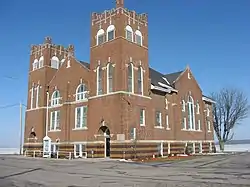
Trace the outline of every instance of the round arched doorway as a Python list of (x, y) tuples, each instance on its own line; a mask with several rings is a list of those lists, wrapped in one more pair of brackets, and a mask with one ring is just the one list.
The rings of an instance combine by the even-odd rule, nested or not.
[(110, 157), (110, 131), (108, 127), (104, 125), (105, 126), (101, 126), (98, 131), (98, 134), (102, 134), (104, 138), (104, 157)]

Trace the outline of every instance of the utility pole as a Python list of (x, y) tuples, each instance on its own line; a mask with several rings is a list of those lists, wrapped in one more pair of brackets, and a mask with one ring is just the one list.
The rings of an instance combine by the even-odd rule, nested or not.
[(22, 104), (20, 101), (20, 155), (22, 155), (23, 143), (22, 145), (23, 139), (23, 132), (22, 117)]

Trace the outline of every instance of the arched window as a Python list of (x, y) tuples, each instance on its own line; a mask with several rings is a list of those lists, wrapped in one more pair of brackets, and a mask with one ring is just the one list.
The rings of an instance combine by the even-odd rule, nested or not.
[(102, 93), (102, 70), (100, 66), (98, 66), (97, 71), (97, 95), (101, 95)]
[(102, 29), (100, 29), (97, 33), (97, 45), (99, 45), (105, 42), (105, 31)]
[(59, 67), (59, 61), (58, 57), (54, 56), (53, 56), (51, 60), (51, 67), (55, 69), (58, 69)]
[(113, 78), (114, 68), (112, 64), (110, 63), (108, 63), (107, 68), (107, 93), (109, 93), (113, 92)]
[(39, 60), (39, 64), (38, 67), (41, 68), (44, 66), (44, 57), (42, 55)]
[(110, 25), (107, 29), (107, 41), (113, 40), (115, 37), (115, 26), (114, 25)]
[(200, 106), (198, 101), (197, 100), (196, 109), (196, 113), (199, 114), (200, 114)]
[(210, 114), (210, 110), (207, 106), (207, 111), (206, 109), (207, 114), (206, 114), (208, 118)]
[(165, 107), (168, 111), (168, 106), (169, 102), (168, 104), (168, 100), (169, 99), (165, 98)]
[(86, 90), (86, 85), (85, 84), (81, 84), (77, 87), (76, 92), (76, 101), (78, 101), (86, 99), (87, 89)]
[(194, 101), (192, 97), (190, 95), (188, 98), (188, 129), (193, 130), (195, 130), (195, 120), (194, 105)]
[(38, 67), (38, 61), (39, 60), (35, 59), (32, 65), (33, 66), (33, 70), (36, 70)]
[(51, 106), (55, 106), (60, 104), (60, 92), (57, 90), (53, 92), (51, 99)]
[(126, 27), (126, 39), (129, 41), (133, 42), (133, 30), (128, 24)]
[(142, 33), (138, 30), (136, 30), (135, 33), (135, 41), (138, 45), (142, 46)]
[(131, 62), (128, 67), (128, 92), (130, 92), (134, 93), (134, 74), (133, 65)]
[(185, 102), (186, 101), (182, 100), (182, 112), (185, 112)]
[(143, 95), (143, 71), (142, 67), (139, 67), (138, 72), (138, 93), (142, 95)]

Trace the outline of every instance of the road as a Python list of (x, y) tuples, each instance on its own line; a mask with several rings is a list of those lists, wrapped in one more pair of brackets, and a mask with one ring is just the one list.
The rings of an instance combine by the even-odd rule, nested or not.
[(90, 159), (84, 160), (47, 160), (35, 158), (28, 158), (17, 156), (0, 156), (0, 187), (7, 187), (74, 187), (141, 187), (201, 187), (205, 186), (210, 187), (223, 186), (227, 187), (250, 186), (250, 153), (239, 153), (241, 154), (229, 155), (205, 156), (189, 160), (185, 160), (173, 162), (157, 163), (145, 163), (141, 164), (135, 163), (128, 163), (111, 160)]

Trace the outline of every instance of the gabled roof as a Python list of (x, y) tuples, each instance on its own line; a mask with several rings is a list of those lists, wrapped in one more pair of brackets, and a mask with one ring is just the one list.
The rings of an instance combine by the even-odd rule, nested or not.
[(165, 82), (162, 77), (163, 77), (165, 76), (161, 73), (151, 68), (149, 68), (149, 78), (151, 79), (151, 83), (156, 86), (158, 86), (158, 82), (163, 82), (164, 83)]
[(176, 79), (180, 76), (183, 71), (180, 71), (176, 72), (164, 75), (164, 76), (168, 81), (171, 85), (173, 84)]
[(79, 61), (82, 65), (89, 69), (90, 69), (90, 64), (86, 62), (80, 61)]

